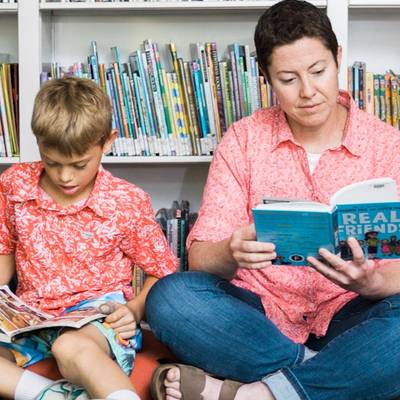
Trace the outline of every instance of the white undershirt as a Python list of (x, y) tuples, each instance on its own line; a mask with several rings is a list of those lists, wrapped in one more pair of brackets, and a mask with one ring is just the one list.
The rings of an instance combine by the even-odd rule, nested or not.
[(307, 152), (307, 157), (311, 174), (312, 174), (321, 156), (321, 154), (319, 154)]

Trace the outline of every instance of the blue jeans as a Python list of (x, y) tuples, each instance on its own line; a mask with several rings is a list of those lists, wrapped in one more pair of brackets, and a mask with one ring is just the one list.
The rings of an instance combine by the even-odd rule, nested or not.
[[(311, 335), (305, 346), (295, 343), (282, 334), (272, 322), (266, 317), (259, 297), (252, 292), (239, 288), (216, 276), (201, 272), (185, 272), (167, 276), (156, 283), (147, 297), (146, 308), (147, 320), (158, 339), (169, 347), (182, 362), (202, 368), (214, 375), (243, 382), (263, 381), (269, 386), (277, 400), (296, 400), (300, 399), (315, 400), (367, 400), (394, 399), (400, 396), (400, 294), (378, 301), (370, 300), (359, 297), (351, 301), (335, 315), (325, 337), (319, 338)], [(307, 358), (308, 349), (319, 351), (311, 358)]]

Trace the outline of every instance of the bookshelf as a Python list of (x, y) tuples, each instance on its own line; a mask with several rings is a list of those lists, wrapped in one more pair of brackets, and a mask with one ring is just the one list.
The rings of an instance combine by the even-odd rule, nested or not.
[[(0, 6), (0, 53), (8, 56), (10, 62), (18, 62), (18, 11), (17, 4), (11, 3), (2, 3)], [(0, 170), (4, 169), (8, 165), (18, 161), (18, 158), (10, 157), (0, 157)]]
[[(219, 58), (224, 57), (228, 44), (235, 42), (249, 45), (254, 50), (252, 38), (257, 19), (264, 10), (277, 2), (277, 0), (258, 0), (158, 2), (88, 3), (45, 3), (38, 0), (19, 0), (18, 4), (0, 4), (0, 52), (10, 52), (13, 61), (18, 61), (20, 70), (20, 125), (21, 161), (29, 161), (39, 158), (34, 138), (30, 131), (30, 118), (34, 96), (39, 88), (39, 76), (43, 64), (57, 61), (64, 65), (86, 60), (91, 40), (96, 40), (101, 61), (107, 63), (111, 61), (110, 47), (119, 46), (121, 50), (121, 60), (125, 61), (129, 53), (138, 48), (144, 39), (151, 39), (159, 44), (162, 59), (165, 65), (171, 65), (165, 45), (172, 40), (176, 43), (179, 56), (189, 59), (189, 43), (200, 41), (217, 41)], [(340, 75), (340, 85), (345, 89), (347, 85), (347, 65), (358, 59), (365, 60), (371, 70), (381, 71), (391, 68), (398, 70), (400, 55), (396, 55), (396, 39), (400, 33), (400, 0), (311, 0), (313, 4), (326, 10), (343, 49), (343, 60)], [(194, 210), (198, 208), (211, 157), (187, 157), (105, 157), (103, 161), (106, 167), (116, 175), (138, 184), (152, 196), (154, 209), (169, 205), (175, 199), (189, 199)], [(15, 159), (0, 159), (0, 171), (9, 163), (19, 161)]]

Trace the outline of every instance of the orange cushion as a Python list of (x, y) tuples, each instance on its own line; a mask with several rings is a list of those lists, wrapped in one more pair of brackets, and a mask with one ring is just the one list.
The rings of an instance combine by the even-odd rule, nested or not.
[[(131, 378), (139, 396), (143, 400), (151, 400), (150, 391), (150, 387), (151, 377), (154, 370), (159, 364), (159, 359), (165, 359), (174, 360), (174, 358), (168, 349), (159, 342), (158, 342), (150, 331), (143, 330), (143, 350), (136, 355), (135, 363)], [(29, 370), (52, 379), (58, 379), (61, 377), (54, 359), (47, 359), (29, 367)]]

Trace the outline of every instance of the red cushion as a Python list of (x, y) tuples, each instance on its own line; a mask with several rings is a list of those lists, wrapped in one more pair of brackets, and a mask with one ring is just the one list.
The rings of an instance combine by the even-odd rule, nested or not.
[[(143, 333), (143, 350), (136, 355), (135, 364), (131, 377), (133, 383), (136, 389), (138, 394), (142, 400), (151, 400), (150, 393), (150, 387), (151, 377), (154, 370), (159, 364), (158, 360), (163, 359), (175, 360), (167, 348), (157, 341), (151, 332), (144, 330)], [(56, 362), (52, 359), (47, 359), (29, 367), (30, 370), (47, 377), (51, 379), (58, 379), (61, 377), (57, 368)]]

